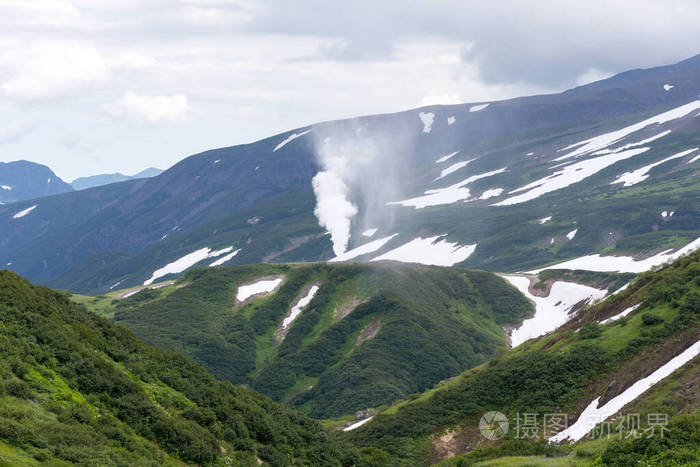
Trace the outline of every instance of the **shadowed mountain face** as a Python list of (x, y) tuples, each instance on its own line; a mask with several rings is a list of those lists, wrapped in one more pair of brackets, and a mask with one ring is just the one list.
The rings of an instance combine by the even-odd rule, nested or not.
[[(558, 94), (449, 106), (434, 106), (398, 113), (316, 124), (249, 144), (212, 150), (187, 158), (155, 178), (120, 183), (0, 208), (0, 262), (35, 280), (80, 291), (103, 291), (120, 280), (124, 286), (143, 283), (156, 271), (201, 249), (234, 247), (240, 251), (228, 264), (332, 259), (346, 240), (355, 260), (383, 258), (504, 271), (531, 269), (598, 252), (646, 254), (690, 243), (700, 232), (696, 147), (700, 146), (700, 104), (700, 55), (675, 65), (629, 72)], [(333, 192), (338, 191), (342, 205), (333, 205)], [(19, 219), (15, 215), (36, 205)]]
[(72, 187), (57, 176), (48, 167), (28, 161), (16, 161), (7, 163), (0, 162), (0, 202), (6, 204), (73, 191)]
[(120, 173), (104, 174), (78, 178), (71, 182), (71, 186), (76, 190), (82, 190), (119, 182), (144, 178), (149, 178), (154, 177), (163, 172), (161, 169), (153, 168), (148, 168), (132, 176), (124, 175)]

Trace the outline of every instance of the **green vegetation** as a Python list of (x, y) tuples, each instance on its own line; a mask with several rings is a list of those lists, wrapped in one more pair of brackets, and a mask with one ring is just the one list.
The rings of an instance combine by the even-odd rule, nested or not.
[[(700, 337), (700, 252), (696, 252), (659, 271), (640, 274), (628, 289), (595, 306), (583, 310), (573, 323), (539, 340), (524, 344), (428, 394), (400, 404), (381, 413), (371, 422), (347, 434), (347, 438), (360, 446), (372, 446), (389, 452), (400, 465), (428, 464), (441, 458), (436, 452), (441, 433), (453, 432), (470, 451), (446, 461), (445, 465), (621, 465), (696, 465), (700, 458), (700, 436), (697, 392), (687, 388), (697, 388), (700, 360), (696, 359), (650, 390), (627, 409), (646, 414), (654, 412), (669, 413), (669, 435), (665, 440), (631, 439), (618, 442), (600, 439), (559, 447), (541, 442), (541, 435), (533, 441), (517, 440), (511, 431), (500, 443), (484, 443), (476, 428), (482, 414), (491, 410), (502, 411), (512, 421), (518, 413), (549, 413), (570, 413), (570, 424), (589, 402), (599, 396), (606, 401), (695, 342)], [(611, 316), (635, 303), (642, 304), (634, 314), (606, 325), (597, 324), (600, 316)]]
[[(205, 365), (217, 376), (237, 384), (246, 384), (278, 401), (288, 401), (314, 417), (323, 418), (336, 417), (367, 408), (376, 407), (424, 390), (447, 378), (487, 361), (506, 340), (502, 325), (517, 323), (532, 311), (530, 303), (503, 280), (491, 273), (415, 265), (363, 264), (260, 265), (199, 269), (188, 272), (172, 292), (143, 291), (119, 302), (114, 308), (114, 319), (151, 345), (179, 352)], [(237, 305), (235, 295), (239, 286), (267, 276), (284, 276), (284, 283), (272, 294)], [(310, 304), (293, 323), (283, 340), (279, 332), (284, 317), (314, 283), (321, 286)]]
[(317, 465), (357, 465), (371, 461), (372, 453), (362, 453), (340, 442), (317, 422), (251, 391), (218, 381), (202, 367), (178, 355), (150, 348), (139, 341), (129, 332), (71, 302), (66, 296), (42, 287), (37, 287), (10, 272), (0, 271), (0, 461), (0, 465), (180, 465), (184, 464), (257, 465), (257, 458), (272, 465), (304, 464)]

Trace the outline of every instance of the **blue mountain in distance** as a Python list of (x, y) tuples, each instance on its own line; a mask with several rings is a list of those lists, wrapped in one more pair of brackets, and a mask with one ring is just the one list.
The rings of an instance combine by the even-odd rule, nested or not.
[(74, 190), (82, 190), (124, 181), (138, 179), (155, 177), (164, 171), (163, 170), (151, 167), (144, 170), (132, 176), (128, 176), (120, 173), (102, 174), (84, 177), (80, 177), (72, 181), (71, 184)]
[(6, 204), (73, 191), (72, 187), (56, 175), (49, 167), (29, 161), (21, 160), (12, 162), (0, 163), (0, 203)]

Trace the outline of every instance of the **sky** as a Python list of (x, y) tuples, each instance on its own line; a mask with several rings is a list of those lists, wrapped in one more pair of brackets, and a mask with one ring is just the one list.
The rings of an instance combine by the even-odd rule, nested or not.
[(0, 161), (29, 160), (48, 165), (65, 181), (88, 175), (117, 171), (130, 175), (152, 165), (164, 169), (191, 154), (218, 147), (246, 143), (320, 121), (404, 110), (425, 105), (488, 101), (538, 93), (555, 92), (603, 78), (625, 70), (673, 63), (700, 53), (697, 28), (700, 23), (700, 3), (696, 0), (551, 0), (527, 1), (389, 0), (0, 0)]

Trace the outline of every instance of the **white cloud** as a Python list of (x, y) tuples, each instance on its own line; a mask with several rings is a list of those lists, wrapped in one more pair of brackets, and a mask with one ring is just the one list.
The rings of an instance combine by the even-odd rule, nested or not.
[(74, 26), (80, 22), (80, 13), (74, 3), (69, 0), (0, 0), (0, 14), (7, 25), (15, 25), (19, 23), (26, 25), (37, 26), (63, 27)]
[(188, 100), (186, 94), (163, 95), (151, 96), (139, 95), (129, 91), (125, 93), (122, 99), (104, 105), (103, 109), (106, 113), (115, 117), (125, 117), (154, 124), (164, 121), (178, 121), (184, 119), (188, 110)]
[(12, 99), (29, 100), (52, 98), (89, 86), (104, 79), (107, 73), (107, 67), (101, 54), (93, 47), (79, 43), (50, 41), (41, 41), (28, 45), (18, 44), (0, 52), (0, 65), (9, 78), (3, 81), (0, 88), (7, 97)]

